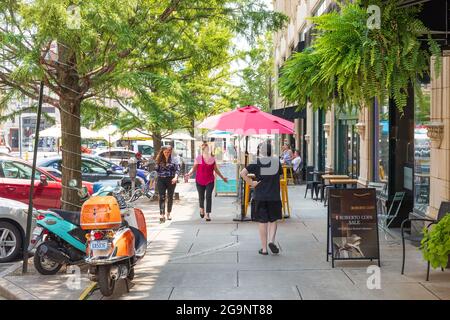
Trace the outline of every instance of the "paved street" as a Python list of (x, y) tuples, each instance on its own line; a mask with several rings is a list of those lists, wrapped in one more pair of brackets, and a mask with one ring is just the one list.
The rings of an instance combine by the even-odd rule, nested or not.
[[(217, 197), (213, 199), (212, 222), (207, 222), (199, 218), (197, 206), (197, 196), (194, 185), (181, 183), (177, 187), (182, 199), (175, 204), (172, 221), (159, 225), (157, 203), (144, 200), (142, 206), (147, 216), (150, 236), (147, 255), (136, 268), (136, 276), (128, 295), (124, 283), (119, 283), (117, 293), (109, 299), (193, 299), (197, 300), (216, 299), (259, 299), (263, 300), (284, 299), (450, 299), (450, 272), (432, 271), (430, 282), (425, 281), (426, 265), (417, 248), (408, 245), (406, 272), (404, 276), (400, 276), (401, 250), (399, 241), (380, 234), (382, 263), (381, 276), (381, 290), (369, 290), (366, 285), (368, 275), (366, 271), (371, 262), (337, 262), (334, 270), (325, 259), (326, 231), (326, 211), (322, 203), (303, 198), (304, 186), (290, 187), (289, 193), (293, 210), (292, 217), (279, 224), (278, 243), (281, 249), (280, 255), (261, 256), (257, 252), (260, 247), (256, 224), (249, 222), (236, 223), (232, 221), (238, 209), (233, 197)], [(71, 278), (64, 270), (57, 276), (41, 276), (32, 271), (29, 276), (7, 276), (6, 280), (14, 283), (35, 297), (41, 299), (77, 299), (89, 282), (82, 271), (81, 287), (70, 287)], [(89, 299), (104, 299), (98, 290)]]

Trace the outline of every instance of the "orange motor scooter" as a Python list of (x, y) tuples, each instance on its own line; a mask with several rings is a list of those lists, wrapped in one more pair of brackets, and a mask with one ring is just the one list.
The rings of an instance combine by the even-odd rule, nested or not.
[(113, 196), (94, 196), (87, 200), (83, 205), (81, 211), (81, 221), (80, 225), (82, 229), (91, 231), (86, 235), (87, 241), (86, 258), (86, 262), (89, 266), (89, 278), (93, 281), (97, 281), (101, 292), (105, 296), (109, 296), (113, 294), (116, 282), (121, 279), (133, 280), (134, 276), (134, 268), (137, 262), (145, 255), (147, 246), (147, 232), (145, 218), (141, 209), (134, 208), (121, 199), (117, 202), (118, 193)]

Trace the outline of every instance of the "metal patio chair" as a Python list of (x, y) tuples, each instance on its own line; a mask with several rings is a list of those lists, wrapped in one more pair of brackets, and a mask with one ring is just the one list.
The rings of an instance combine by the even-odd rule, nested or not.
[[(421, 221), (429, 224), (425, 226), (428, 229), (433, 225), (439, 222), (446, 214), (450, 213), (450, 201), (445, 202), (441, 202), (437, 217), (436, 219), (422, 218), (408, 218), (401, 222), (401, 226), (402, 248), (403, 249), (402, 256), (402, 267), (401, 274), (404, 275), (405, 261), (405, 238), (413, 242), (421, 242), (422, 236), (405, 236), (404, 231), (404, 227), (405, 223), (415, 221)], [(427, 272), (426, 281), (429, 281), (430, 267), (430, 261), (427, 264)]]
[(400, 210), (405, 194), (405, 192), (396, 192), (392, 200), (391, 204), (387, 213), (383, 212), (379, 215), (379, 219), (380, 223), (379, 224), (380, 228), (384, 231), (385, 235), (385, 239), (387, 239), (387, 234), (390, 234), (388, 230), (388, 229), (392, 222), (397, 216)]

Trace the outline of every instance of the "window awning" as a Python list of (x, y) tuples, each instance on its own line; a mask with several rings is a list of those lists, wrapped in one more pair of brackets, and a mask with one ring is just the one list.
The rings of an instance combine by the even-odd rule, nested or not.
[[(425, 26), (430, 29), (432, 36), (442, 45), (448, 45), (449, 36), (450, 32), (449, 27), (450, 21), (450, 17), (449, 13), (450, 9), (450, 0), (404, 0), (399, 3), (399, 7), (404, 7), (417, 5), (421, 5), (422, 9), (418, 16)], [(424, 40), (426, 40), (427, 36), (423, 36)]]
[(299, 118), (306, 119), (306, 110), (305, 108), (299, 111), (296, 111), (297, 107), (298, 106), (291, 106), (293, 107), (289, 107), (277, 109), (273, 109), (272, 112), (273, 115), (280, 117), (284, 119), (292, 121), (295, 119)]

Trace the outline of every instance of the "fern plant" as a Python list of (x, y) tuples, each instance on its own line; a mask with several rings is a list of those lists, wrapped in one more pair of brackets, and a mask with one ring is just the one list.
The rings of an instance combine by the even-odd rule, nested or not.
[[(288, 103), (296, 103), (301, 107), (305, 107), (308, 101), (312, 103), (313, 108), (329, 108), (333, 104), (352, 108), (371, 104), (374, 98), (384, 101), (385, 97), (391, 97), (400, 111), (407, 105), (408, 88), (411, 84), (417, 89), (420, 85), (418, 79), (429, 72), (429, 63), (431, 55), (437, 56), (435, 67), (438, 74), (441, 62), (439, 45), (429, 36), (428, 40), (428, 48), (422, 48), (419, 37), (430, 32), (417, 17), (420, 8), (415, 7), (399, 8), (397, 0), (379, 1), (370, 1), (381, 8), (381, 29), (368, 29), (367, 22), (369, 15), (359, 1), (340, 4), (341, 12), (333, 12), (316, 17), (310, 18), (316, 31), (316, 38), (310, 48), (302, 52), (294, 54), (283, 66), (278, 84), (281, 94)], [(420, 90), (415, 90), (421, 100)]]

